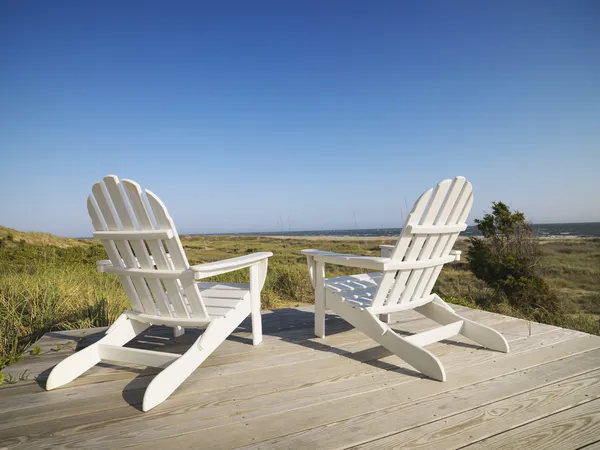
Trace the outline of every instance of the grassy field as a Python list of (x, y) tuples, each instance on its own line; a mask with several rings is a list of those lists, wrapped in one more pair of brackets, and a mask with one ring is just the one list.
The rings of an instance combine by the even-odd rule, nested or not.
[[(109, 325), (129, 304), (115, 276), (96, 273), (95, 260), (106, 258), (103, 248), (93, 241), (66, 239), (38, 233), (22, 233), (0, 227), (0, 369), (16, 360), (23, 351), (46, 331), (60, 329), (73, 329)], [(258, 251), (272, 251), (275, 256), (270, 259), (268, 276), (262, 296), (262, 309), (272, 309), (312, 303), (313, 295), (304, 257), (299, 253), (301, 249), (310, 248), (368, 255), (379, 255), (379, 244), (391, 244), (395, 240), (327, 240), (285, 239), (250, 236), (196, 236), (181, 238), (190, 262), (194, 264), (247, 254)], [(544, 321), (560, 326), (573, 328), (600, 335), (600, 239), (559, 239), (543, 241), (544, 253), (542, 267), (544, 278), (561, 294), (569, 313), (556, 317), (548, 317)], [(464, 261), (445, 266), (435, 290), (448, 300), (476, 308), (487, 289), (471, 274)], [(248, 276), (247, 269), (238, 272), (219, 276), (221, 280), (247, 282)], [(328, 267), (327, 276), (357, 273), (356, 269)], [(505, 305), (494, 305), (492, 310), (506, 314), (521, 315)], [(461, 240), (455, 248), (466, 250), (467, 240)]]

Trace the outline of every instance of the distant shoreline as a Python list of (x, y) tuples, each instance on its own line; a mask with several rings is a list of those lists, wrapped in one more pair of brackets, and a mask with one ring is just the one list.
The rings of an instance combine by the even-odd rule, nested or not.
[[(254, 235), (248, 234), (243, 236), (261, 237), (285, 240), (299, 240), (322, 241), (395, 241), (400, 236), (363, 236), (341, 235), (325, 236), (327, 235), (270, 235), (258, 234)], [(569, 239), (598, 239), (595, 237), (563, 236), (550, 236), (546, 237), (538, 237), (541, 241), (545, 241)], [(458, 240), (465, 240), (470, 237), (460, 236), (459, 235)], [(229, 235), (235, 237), (240, 235)]]

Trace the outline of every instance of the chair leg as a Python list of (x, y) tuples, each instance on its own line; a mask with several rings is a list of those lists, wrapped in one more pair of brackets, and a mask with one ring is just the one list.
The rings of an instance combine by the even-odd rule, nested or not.
[(162, 371), (151, 381), (144, 394), (142, 409), (148, 411), (161, 403), (169, 397), (201, 364), (240, 324), (250, 313), (250, 307), (247, 303), (231, 311), (226, 318), (214, 319), (189, 350)]
[(97, 364), (101, 361), (99, 350), (99, 346), (103, 344), (121, 346), (125, 344), (149, 327), (150, 325), (131, 320), (123, 313), (110, 328), (102, 339), (86, 348), (81, 350), (66, 358), (53, 368), (46, 382), (46, 390), (51, 390), (64, 385), (72, 381)]
[(465, 318), (456, 313), (449, 305), (436, 295), (433, 301), (420, 307), (415, 308), (415, 311), (443, 325), (445, 325), (462, 320), (464, 323), (459, 333), (460, 334), (490, 349), (507, 353), (509, 352), (509, 345), (503, 335), (491, 328)]
[(332, 301), (330, 307), (345, 320), (397, 356), (405, 361), (420, 372), (427, 376), (440, 381), (446, 381), (446, 375), (443, 366), (437, 357), (427, 350), (411, 343), (407, 341), (383, 323), (374, 315), (365, 310), (360, 310), (340, 301)]
[(257, 345), (261, 343), (263, 338), (262, 335), (262, 327), (261, 304), (259, 284), (259, 268), (254, 265), (250, 267), (250, 293), (252, 330), (253, 340), (253, 345)]
[(325, 266), (323, 262), (316, 262), (315, 267), (315, 335), (320, 338), (325, 338), (325, 323), (326, 301), (325, 274)]

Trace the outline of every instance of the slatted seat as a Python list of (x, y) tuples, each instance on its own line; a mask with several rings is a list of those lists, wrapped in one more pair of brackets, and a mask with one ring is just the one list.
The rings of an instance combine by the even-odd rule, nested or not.
[(248, 299), (250, 295), (249, 285), (233, 283), (201, 282), (197, 284), (205, 304), (208, 314), (212, 318), (224, 317), (242, 302)]
[[(443, 381), (447, 378), (442, 363), (423, 346), (460, 334), (493, 350), (508, 352), (509, 348), (503, 336), (494, 330), (459, 316), (451, 307), (432, 291), (434, 285), (444, 264), (460, 258), (460, 252), (451, 250), (459, 234), (467, 227), (466, 220), (473, 202), (472, 186), (463, 176), (442, 181), (433, 189), (426, 190), (418, 199), (409, 215), (395, 246), (382, 246), (382, 257), (370, 257), (334, 253), (310, 249), (301, 251), (306, 255), (311, 279), (315, 292), (315, 335), (325, 338), (325, 310), (330, 309), (420, 371), (433, 378)], [(412, 309), (439, 323), (440, 327), (408, 337), (401, 337), (388, 326), (389, 313)], [(333, 264), (379, 271), (355, 275), (326, 279), (325, 274), (325, 264)]]
[[(164, 401), (240, 324), (248, 315), (252, 315), (253, 344), (257, 345), (263, 340), (260, 310), (260, 293), (264, 285), (270, 252), (255, 253), (225, 260), (190, 266), (172, 220), (160, 199), (150, 191), (142, 191), (138, 184), (130, 180), (121, 180), (110, 174), (93, 186), (92, 193), (88, 198), (88, 211), (95, 229), (94, 236), (100, 240), (110, 259), (96, 262), (98, 270), (118, 276), (131, 304), (131, 310), (125, 311), (107, 331), (105, 336), (94, 344), (66, 358), (53, 369), (47, 380), (46, 389), (50, 390), (68, 383), (101, 361), (148, 365), (165, 369), (155, 377), (146, 390), (143, 401), (143, 410), (147, 411)], [(130, 348), (124, 345), (152, 325), (163, 325), (173, 327), (176, 336), (181, 335), (186, 327), (207, 328), (187, 352), (182, 355)], [(249, 267), (250, 283), (197, 282), (202, 279)]]
[(360, 274), (326, 279), (325, 284), (326, 289), (332, 293), (340, 296), (353, 305), (362, 308), (370, 307), (382, 276), (382, 273), (376, 273)]

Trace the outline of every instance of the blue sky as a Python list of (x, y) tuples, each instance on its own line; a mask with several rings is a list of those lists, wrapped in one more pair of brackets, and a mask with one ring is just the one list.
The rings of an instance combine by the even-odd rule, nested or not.
[(0, 5), (0, 224), (18, 229), (44, 231), (67, 236), (86, 236), (92, 233), (84, 202), (92, 184), (108, 172), (136, 180), (162, 197), (181, 232), (232, 232), (291, 229), (295, 230), (402, 226), (402, 215), (421, 192), (444, 178), (464, 174), (474, 185), (475, 201), (470, 220), (481, 216), (493, 200), (501, 200), (522, 211), (533, 222), (600, 221), (600, 4), (594, 1), (268, 1), (238, 2), (4, 1)]

